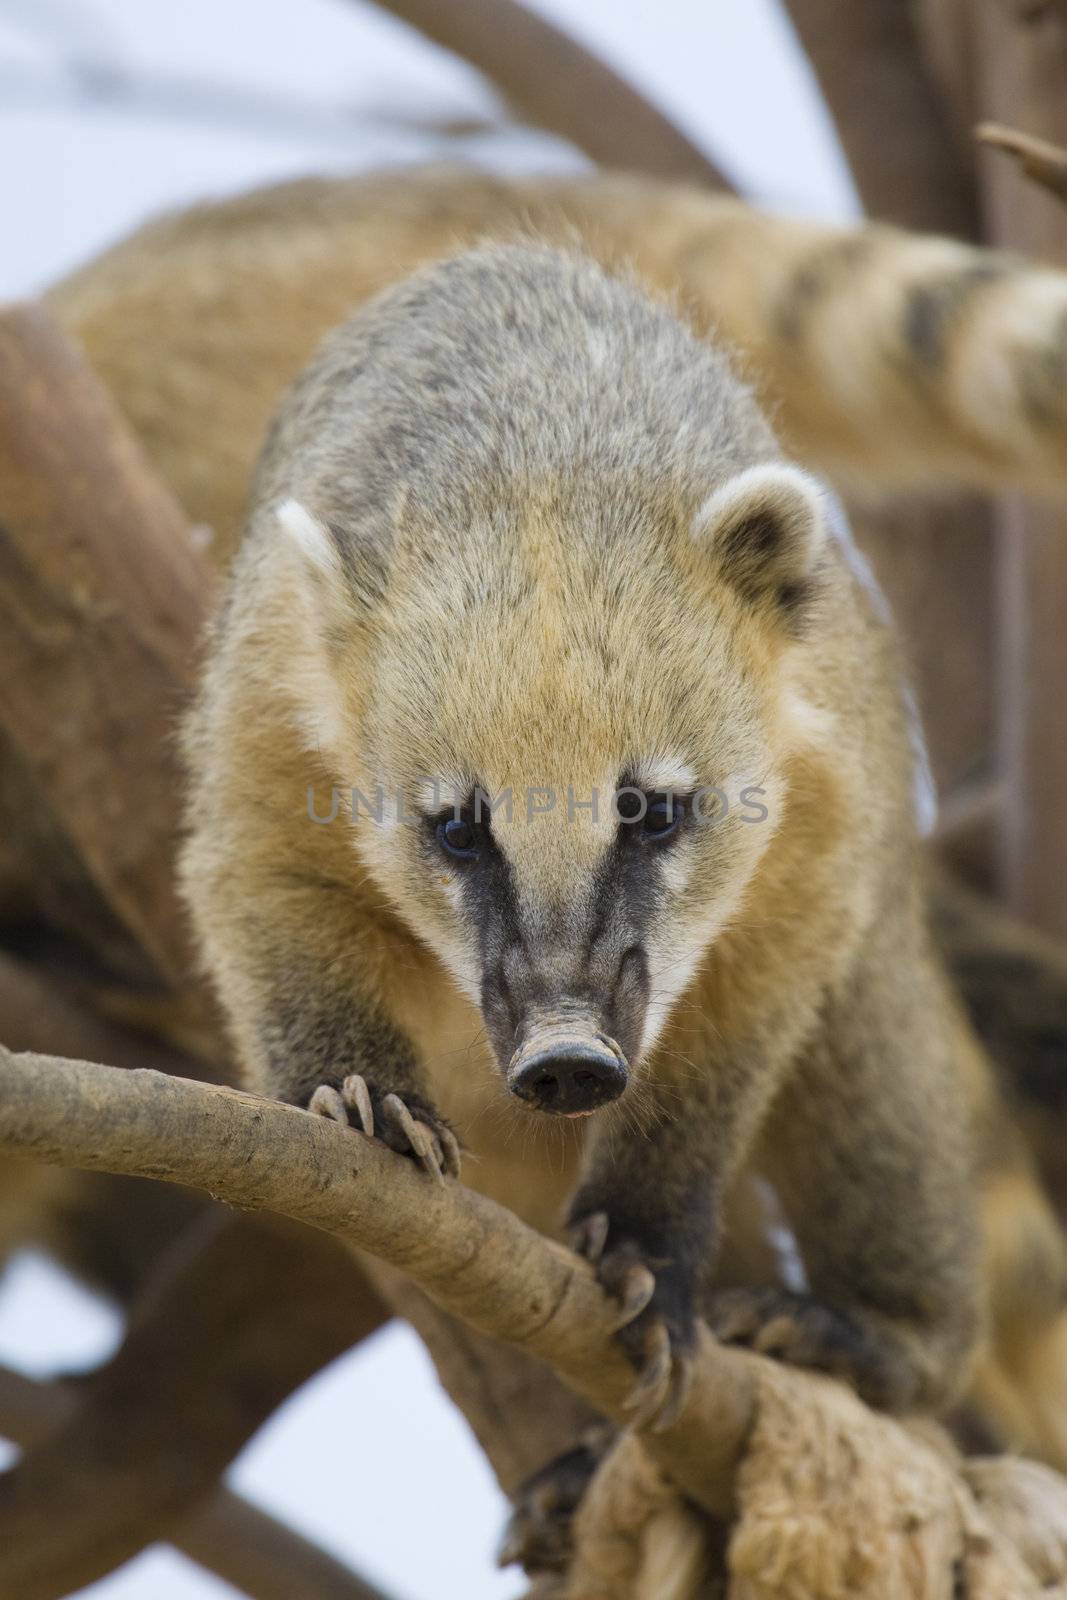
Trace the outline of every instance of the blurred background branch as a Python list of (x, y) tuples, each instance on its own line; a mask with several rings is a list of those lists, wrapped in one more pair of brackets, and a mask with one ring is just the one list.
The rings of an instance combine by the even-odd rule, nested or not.
[(976, 129), (976, 136), (980, 143), (1003, 152), (1016, 160), (1024, 174), (1033, 181), (1060, 198), (1067, 199), (1067, 149), (1017, 130), (993, 123), (983, 123)]

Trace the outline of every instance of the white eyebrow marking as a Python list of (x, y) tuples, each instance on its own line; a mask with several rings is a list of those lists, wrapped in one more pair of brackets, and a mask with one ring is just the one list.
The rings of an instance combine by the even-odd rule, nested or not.
[(638, 763), (636, 774), (638, 785), (648, 791), (660, 792), (686, 793), (698, 789), (698, 777), (692, 766), (680, 756), (676, 754), (652, 756)]
[(453, 809), (464, 804), (470, 794), (470, 785), (457, 772), (425, 778), (415, 787), (414, 798), (419, 809), (429, 816), (449, 808)]

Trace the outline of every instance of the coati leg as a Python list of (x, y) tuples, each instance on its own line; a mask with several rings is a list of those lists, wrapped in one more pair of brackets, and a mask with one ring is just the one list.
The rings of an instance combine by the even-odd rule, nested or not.
[(422, 1087), (420, 1069), (412, 1046), (370, 1001), (361, 1006), (349, 989), (332, 1004), (320, 981), (315, 990), (309, 984), (292, 1007), (287, 1002), (288, 985), (273, 988), (265, 998), (262, 1046), (272, 1092), (294, 1104), (358, 1128), (369, 1137), (377, 1137), (395, 1151), (418, 1161), (432, 1176), (459, 1175), (460, 1149), (453, 1132), (431, 1107)]
[[(725, 1007), (716, 1010), (714, 993), (692, 992), (706, 1018), (703, 1035), (670, 1036), (653, 1066), (666, 1073), (677, 1055), (685, 1076), (637, 1135), (616, 1119), (596, 1128), (571, 1216), (606, 1288), (620, 1299), (621, 1342), (642, 1373), (634, 1399), (637, 1423), (668, 1421), (682, 1404), (695, 1318), (715, 1275), (722, 1195), (744, 1169), (763, 1171), (775, 1186), (806, 1266), (811, 1294), (800, 1296), (778, 1288), (730, 1290), (705, 1306), (713, 1331), (773, 1356), (846, 1376), (867, 1401), (887, 1408), (943, 1408), (961, 1387), (982, 1326), (982, 1291), (967, 1103), (958, 1055), (973, 1045), (927, 945), (918, 900), (890, 893), (833, 993), (824, 999), (807, 1044), (796, 1040), (800, 990), (761, 1010), (758, 1029), (745, 1038)], [(672, 1049), (682, 1036), (685, 1057)]]
[(992, 901), (965, 888), (946, 871), (932, 873), (931, 916), (933, 932), (951, 976), (994, 1068), (1000, 1094), (993, 1113), (993, 1125), (1000, 1130), (1007, 1119), (1021, 1128), (1041, 1179), (1061, 1217), (1067, 1214), (1067, 947), (1012, 917)]
[[(512, 1509), (500, 1546), (499, 1565), (521, 1564), (529, 1575), (566, 1570), (572, 1552), (572, 1521), (588, 1484), (618, 1433), (614, 1425), (603, 1420), (588, 1427), (574, 1447), (554, 1457), (522, 1483), (512, 1497)], [(770, 1282), (780, 1265), (780, 1256), (768, 1234), (769, 1206), (762, 1190), (747, 1174), (728, 1196), (724, 1209), (717, 1278), (728, 1283)]]
[(797, 1239), (810, 1288), (804, 1295), (774, 1287), (729, 1290), (713, 1295), (706, 1314), (713, 1329), (724, 1341), (741, 1342), (765, 1354), (847, 1377), (867, 1402), (889, 1409), (944, 1409), (967, 1380), (983, 1323), (981, 1267), (961, 1059), (978, 1050), (956, 1012), (941, 973), (891, 915), (884, 919), (844, 993), (827, 1000), (818, 1036), (790, 1074), (770, 1115), (756, 1160), (775, 1186)]
[(718, 1180), (723, 1152), (715, 1148), (715, 1133), (726, 1125), (715, 1118), (711, 1092), (700, 1105), (693, 1085), (684, 1116), (661, 1119), (647, 1129), (644, 1139), (606, 1119), (594, 1133), (583, 1178), (568, 1211), (573, 1247), (593, 1263), (604, 1289), (619, 1302), (617, 1337), (640, 1375), (629, 1401), (635, 1426), (665, 1427), (682, 1409), (688, 1391), (701, 1287), (717, 1245)]
[[(619, 1301), (618, 1338), (640, 1375), (630, 1402), (634, 1426), (666, 1427), (680, 1412), (687, 1396), (696, 1325), (708, 1288), (724, 1263), (723, 1240), (731, 1242), (730, 1214), (750, 1188), (745, 1163), (787, 1063), (794, 1032), (784, 1014), (771, 1017), (760, 1047), (737, 1048), (729, 1059), (714, 1058), (723, 1047), (715, 1020), (689, 1021), (700, 1008), (685, 1007), (687, 1034), (669, 1033), (657, 1049), (645, 1091), (628, 1116), (605, 1115), (590, 1131), (583, 1175), (568, 1212), (574, 1247), (594, 1264), (604, 1289)], [(703, 1046), (707, 1055), (698, 1071), (696, 1052)], [(772, 1271), (772, 1251), (762, 1257)]]
[(1035, 1176), (1030, 1155), (1018, 1131), (1011, 1124), (999, 1097), (991, 1093), (980, 1110), (981, 1200), (985, 1279), (989, 1287), (991, 1337), (979, 1363), (962, 1412), (962, 1433), (975, 1439), (981, 1448), (1010, 1449), (1037, 1456), (1063, 1472), (1067, 1467), (1067, 1240), (1047, 1198)]
[(572, 1521), (591, 1478), (618, 1433), (611, 1423), (593, 1423), (574, 1448), (552, 1459), (522, 1484), (513, 1497), (512, 1508), (498, 1551), (498, 1565), (521, 1564), (528, 1574), (566, 1571), (573, 1548)]

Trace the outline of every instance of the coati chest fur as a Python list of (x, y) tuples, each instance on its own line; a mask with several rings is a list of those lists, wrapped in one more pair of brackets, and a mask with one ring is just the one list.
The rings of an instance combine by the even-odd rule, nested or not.
[[(962, 1386), (984, 1321), (973, 1165), (964, 1087), (975, 1053), (926, 938), (912, 797), (913, 755), (893, 633), (850, 563), (818, 483), (789, 462), (728, 360), (649, 294), (576, 254), (523, 243), (480, 247), (427, 268), (369, 303), (330, 337), (281, 405), (259, 465), (248, 523), (209, 646), (202, 696), (186, 735), (192, 787), (183, 884), (251, 1086), (350, 1120), (440, 1173), (469, 1152), (463, 1175), (549, 1229), (564, 1221), (625, 1308), (627, 1349), (645, 1374), (644, 1414), (665, 1419), (682, 1404), (695, 1317), (775, 1354), (846, 1374), (876, 1404), (943, 1406)], [(716, 1277), (729, 1195), (753, 1172), (774, 1185), (800, 1246), (808, 1287), (722, 1288)]]

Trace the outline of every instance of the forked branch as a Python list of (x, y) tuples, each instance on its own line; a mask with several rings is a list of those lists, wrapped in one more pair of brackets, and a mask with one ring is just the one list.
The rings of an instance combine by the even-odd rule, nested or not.
[[(1067, 1577), (1067, 1483), (1030, 1462), (963, 1463), (930, 1424), (911, 1427), (870, 1411), (843, 1385), (720, 1346), (705, 1332), (698, 1347), (692, 1396), (684, 1415), (661, 1434), (627, 1435), (605, 1463), (576, 1522), (577, 1549), (566, 1592), (569, 1600), (634, 1600), (645, 1593), (694, 1600), (720, 1557), (711, 1528), (693, 1507), (731, 1520), (727, 1561), (732, 1596), (764, 1600), (787, 1593), (850, 1595), (855, 1600), (943, 1600), (957, 1574), (967, 1592), (991, 1600), (1036, 1600)], [(450, 1180), (439, 1184), (378, 1143), (320, 1117), (221, 1087), (0, 1048), (0, 1150), (63, 1164), (134, 1174), (205, 1187), (235, 1206), (279, 1212), (364, 1248), (403, 1271), (443, 1308), (486, 1333), (539, 1357), (601, 1411), (624, 1424), (633, 1373), (613, 1338), (616, 1311), (579, 1258), (529, 1229), (509, 1211)], [(685, 1583), (648, 1589), (633, 1577), (665, 1538), (690, 1552)], [(616, 1525), (623, 1500), (634, 1507), (638, 1534)]]

